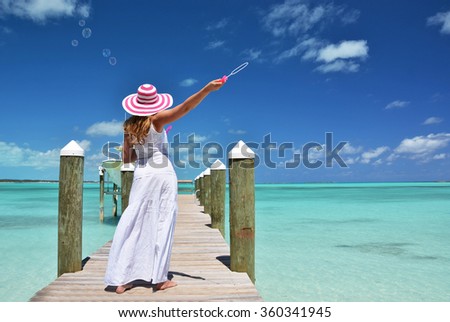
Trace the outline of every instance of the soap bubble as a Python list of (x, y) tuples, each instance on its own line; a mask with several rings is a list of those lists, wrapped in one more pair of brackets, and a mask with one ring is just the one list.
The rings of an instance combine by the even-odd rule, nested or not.
[(79, 20), (79, 25), (80, 27), (84, 27), (86, 23), (86, 21), (84, 20)]
[(84, 28), (82, 32), (82, 36), (87, 39), (88, 38), (90, 38), (92, 34), (92, 30), (89, 28)]
[(105, 58), (107, 58), (111, 56), (111, 50), (106, 48), (104, 49), (103, 49), (102, 53)]
[(77, 47), (79, 43), (78, 44), (78, 40), (74, 39), (75, 40), (72, 40), (71, 44), (73, 45), (71, 46)]
[(110, 65), (114, 66), (115, 65), (117, 64), (117, 59), (114, 57), (110, 57), (109, 60)]

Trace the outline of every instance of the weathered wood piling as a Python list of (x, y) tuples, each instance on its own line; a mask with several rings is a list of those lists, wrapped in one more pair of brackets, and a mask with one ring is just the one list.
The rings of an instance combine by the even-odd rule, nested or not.
[(203, 195), (204, 201), (203, 199), (204, 211), (205, 213), (210, 214), (211, 212), (210, 205), (211, 207), (211, 170), (212, 169), (208, 168), (204, 171), (203, 184), (203, 189), (204, 193)]
[(210, 193), (210, 205), (211, 227), (219, 229), (223, 237), (225, 237), (225, 204), (226, 182), (226, 167), (220, 160), (216, 160), (211, 166)]
[(199, 200), (200, 206), (204, 206), (204, 173), (202, 172), (199, 177), (199, 191), (200, 189), (199, 196)]
[(115, 217), (117, 216), (118, 204), (118, 196), (119, 192), (121, 194), (120, 190), (117, 184), (113, 183), (113, 189), (112, 193), (113, 205), (112, 213), (113, 217)]
[(81, 270), (82, 264), (82, 228), (83, 206), (83, 186), (84, 164), (84, 150), (72, 139), (60, 152), (59, 198), (58, 203), (58, 256), (57, 275), (59, 276), (68, 272), (76, 272)]
[(230, 210), (230, 267), (232, 271), (243, 272), (247, 272), (251, 280), (255, 283), (255, 205), (254, 182), (254, 162), (255, 154), (243, 141), (239, 141), (234, 148), (230, 151), (228, 156), (229, 162), (229, 188)]
[(100, 166), (99, 169), (99, 177), (100, 193), (99, 216), (100, 221), (103, 222), (104, 220), (104, 207), (105, 181), (105, 170), (104, 168)]

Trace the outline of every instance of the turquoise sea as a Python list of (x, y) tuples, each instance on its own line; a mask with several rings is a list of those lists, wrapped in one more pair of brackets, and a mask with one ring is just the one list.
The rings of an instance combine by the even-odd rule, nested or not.
[[(263, 298), (270, 301), (450, 301), (450, 183), (344, 183), (336, 184), (256, 184), (256, 285)], [(50, 283), (56, 276), (58, 183), (0, 183), (0, 251), (2, 255), (0, 281), (0, 301), (26, 301), (38, 290)], [(111, 217), (112, 203), (105, 200), (105, 223), (100, 223), (98, 219), (98, 205), (99, 193), (98, 184), (84, 184), (83, 257), (86, 257), (112, 238), (117, 220)]]

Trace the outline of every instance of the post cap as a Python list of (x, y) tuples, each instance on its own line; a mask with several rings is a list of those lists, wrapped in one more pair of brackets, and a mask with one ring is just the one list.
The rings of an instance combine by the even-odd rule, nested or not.
[(226, 170), (226, 166), (218, 159), (211, 165), (211, 170)]
[(120, 167), (121, 172), (132, 171), (134, 171), (135, 167), (133, 163), (124, 163), (123, 165), (122, 163), (121, 169)]
[(211, 170), (212, 169), (208, 168), (204, 171), (204, 175), (211, 175)]
[(233, 148), (228, 154), (228, 158), (231, 159), (251, 159), (255, 158), (255, 154), (241, 139)]
[(60, 156), (79, 156), (84, 157), (84, 150), (76, 141), (72, 140), (64, 147), (63, 148), (60, 152)]

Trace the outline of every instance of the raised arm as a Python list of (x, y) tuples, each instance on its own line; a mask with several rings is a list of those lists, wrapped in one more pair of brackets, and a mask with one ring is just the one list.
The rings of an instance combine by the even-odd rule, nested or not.
[(224, 84), (221, 79), (217, 79), (210, 82), (204, 87), (199, 91), (191, 96), (182, 103), (174, 108), (162, 111), (153, 116), (152, 122), (155, 129), (159, 132), (161, 132), (164, 125), (171, 123), (177, 120), (185, 115), (190, 111), (196, 107), (208, 94), (221, 88)]

